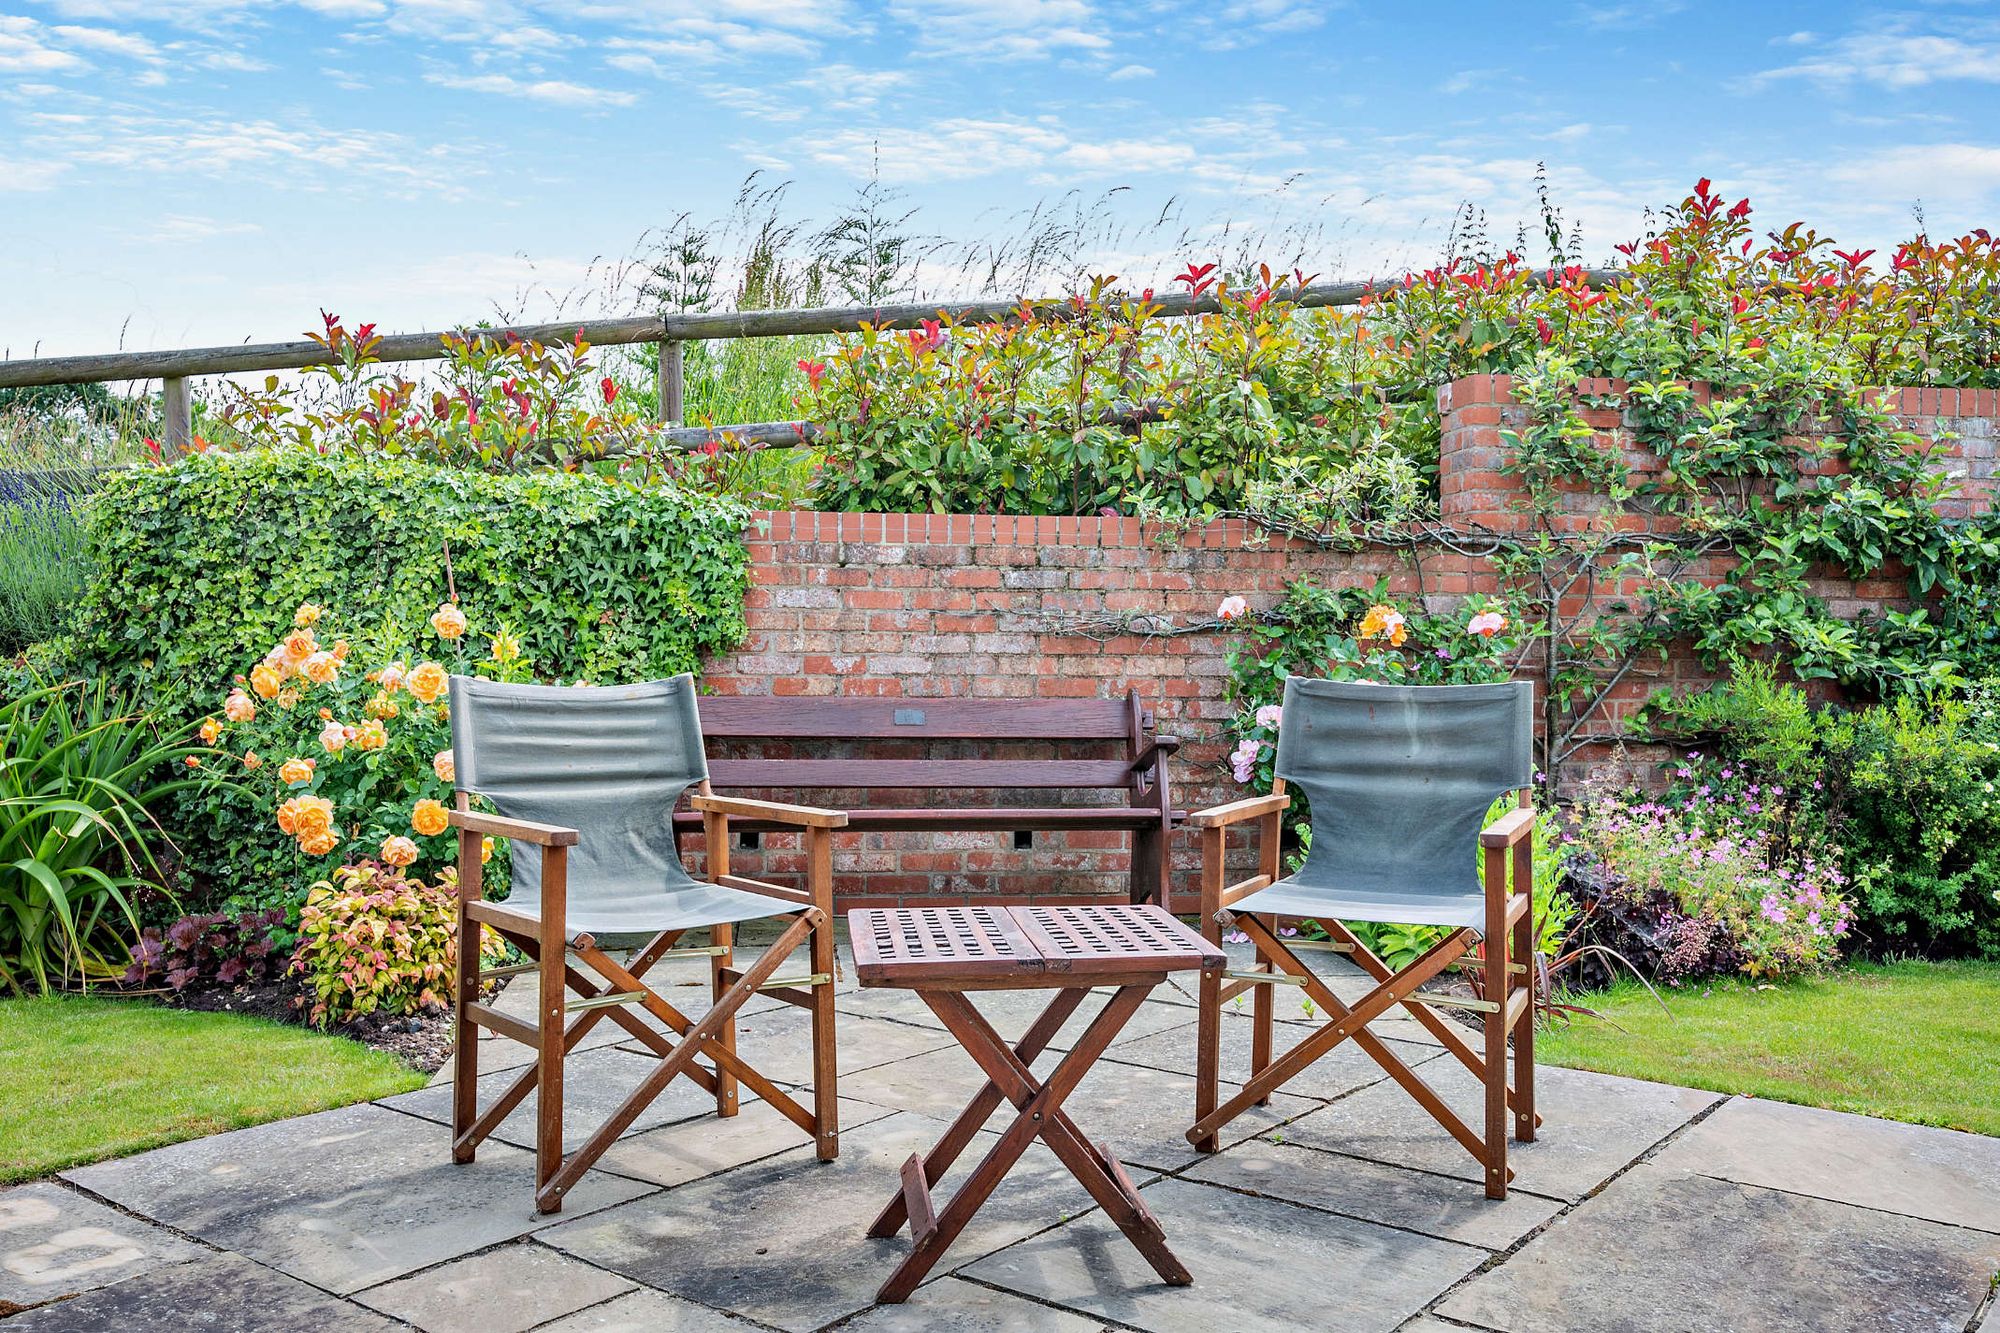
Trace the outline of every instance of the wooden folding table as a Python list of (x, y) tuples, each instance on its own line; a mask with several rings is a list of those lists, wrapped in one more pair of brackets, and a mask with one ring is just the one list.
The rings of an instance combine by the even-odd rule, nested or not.
[[(1102, 1144), (1088, 1141), (1061, 1105), (1155, 986), (1176, 970), (1221, 970), (1224, 954), (1155, 905), (1080, 906), (862, 909), (849, 912), (850, 937), (860, 986), (909, 989), (919, 994), (987, 1076), (985, 1084), (929, 1153), (912, 1155), (902, 1168), (902, 1187), (870, 1228), (869, 1236), (888, 1237), (910, 1223), (914, 1248), (879, 1291), (879, 1302), (905, 1301), (1032, 1142), (1042, 1138), (1169, 1285), (1187, 1285), (1193, 1279), (1165, 1244), (1164, 1233), (1120, 1163)], [(966, 991), (1053, 988), (1055, 995), (1018, 1043), (1010, 1048), (966, 997)], [(933, 1207), (930, 1190), (973, 1139), (1004, 1096), (1018, 1109), (1014, 1119), (941, 1213)], [(1035, 1077), (1030, 1067), (1093, 988), (1117, 990), (1045, 1081)]]

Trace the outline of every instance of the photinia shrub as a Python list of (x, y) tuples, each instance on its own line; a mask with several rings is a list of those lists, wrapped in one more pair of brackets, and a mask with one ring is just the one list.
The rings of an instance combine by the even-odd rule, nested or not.
[[(450, 1004), (458, 959), (456, 931), (456, 870), (448, 867), (431, 883), (375, 860), (364, 860), (336, 869), (331, 877), (313, 885), (300, 916), (299, 941), (289, 969), (302, 978), (311, 999), (310, 1022), (323, 1027), (370, 1014), (404, 1015), (437, 1011)], [(495, 963), (504, 955), (504, 944), (491, 932), (482, 932), (482, 947)]]

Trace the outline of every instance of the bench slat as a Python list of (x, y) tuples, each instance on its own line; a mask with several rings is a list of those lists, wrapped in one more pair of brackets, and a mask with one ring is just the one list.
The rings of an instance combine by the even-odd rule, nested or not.
[[(846, 831), (907, 831), (1130, 830), (1161, 826), (1161, 811), (1149, 807), (1109, 806), (1046, 807), (997, 806), (953, 809), (913, 809), (863, 806), (849, 811)], [(795, 827), (741, 817), (731, 820), (732, 831), (783, 831)], [(699, 813), (684, 810), (674, 816), (676, 825), (689, 832), (699, 831), (702, 826)], [(1185, 819), (1186, 811), (1174, 811), (1171, 817), (1177, 822)]]
[(703, 696), (698, 703), (705, 736), (753, 738), (1075, 740), (1128, 739), (1134, 722), (1126, 699), (1027, 700), (828, 697), (786, 698)]
[(709, 764), (712, 785), (721, 788), (813, 789), (878, 788), (1045, 789), (1126, 787), (1132, 778), (1129, 760), (755, 759), (716, 760)]

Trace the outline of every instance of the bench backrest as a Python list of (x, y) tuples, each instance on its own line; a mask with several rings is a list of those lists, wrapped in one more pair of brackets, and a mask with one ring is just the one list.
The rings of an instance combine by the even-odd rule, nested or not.
[[(1153, 715), (1132, 692), (1122, 699), (1005, 700), (880, 697), (765, 697), (703, 696), (699, 703), (704, 736), (712, 740), (844, 742), (858, 754), (849, 758), (717, 758), (711, 746), (710, 777), (717, 788), (862, 789), (1126, 789), (1137, 794), (1154, 789), (1154, 764), (1133, 765), (1152, 742)], [(1052, 757), (935, 758), (910, 756), (926, 743), (992, 741), (1014, 751), (1041, 742), (1064, 752)], [(887, 742), (888, 755), (869, 755), (870, 742)], [(1103, 758), (1074, 757), (1083, 749), (1103, 753)]]

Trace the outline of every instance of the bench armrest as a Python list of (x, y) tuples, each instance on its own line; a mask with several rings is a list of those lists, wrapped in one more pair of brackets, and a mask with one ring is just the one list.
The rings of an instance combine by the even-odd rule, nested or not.
[(1511, 847), (1532, 833), (1536, 820), (1536, 811), (1531, 807), (1523, 806), (1512, 810), (1481, 831), (1479, 841), (1481, 847), (1491, 849)]
[(1286, 793), (1244, 799), (1189, 814), (1187, 825), (1197, 828), (1218, 828), (1261, 817), (1288, 809), (1291, 798)]
[(447, 810), (449, 827), (526, 842), (545, 847), (565, 847), (577, 845), (580, 839), (579, 831), (569, 828), (471, 811)]
[(690, 799), (691, 808), (699, 812), (760, 818), (798, 827), (835, 829), (845, 827), (848, 821), (847, 813), (835, 810), (745, 798), (695, 794)]
[(1171, 755), (1177, 751), (1181, 744), (1180, 738), (1172, 736), (1154, 736), (1147, 744), (1131, 761), (1129, 768), (1134, 772), (1150, 767), (1157, 758)]

